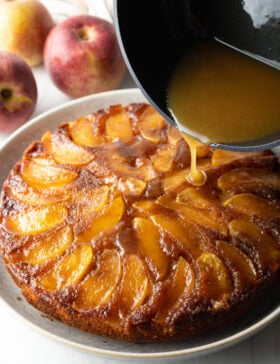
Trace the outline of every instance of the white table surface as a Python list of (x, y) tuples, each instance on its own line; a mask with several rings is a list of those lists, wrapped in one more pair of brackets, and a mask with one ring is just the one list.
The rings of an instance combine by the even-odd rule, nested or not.
[[(55, 342), (34, 331), (18, 320), (0, 304), (0, 364), (111, 364), (119, 364), (125, 362), (122, 360), (115, 360), (98, 357), (92, 354), (76, 350)], [(278, 320), (254, 336), (232, 347), (219, 352), (188, 361), (181, 361), (194, 364), (225, 364), (280, 364), (280, 320)], [(39, 94), (38, 103), (34, 115), (35, 116), (55, 106), (71, 100), (54, 87), (42, 66), (33, 69), (37, 82)], [(121, 86), (123, 88), (135, 87), (132, 81), (128, 75)], [(5, 138), (5, 136), (0, 136), (0, 144)], [(155, 363), (155, 361), (151, 361), (148, 363)]]

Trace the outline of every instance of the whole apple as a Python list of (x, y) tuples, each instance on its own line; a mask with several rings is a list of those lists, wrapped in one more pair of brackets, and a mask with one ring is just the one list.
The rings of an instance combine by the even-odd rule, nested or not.
[(0, 52), (0, 131), (5, 133), (10, 132), (18, 127), (28, 120), (35, 108), (37, 100), (37, 86), (32, 72), (30, 68), (24, 60), (15, 54), (8, 52)]
[(43, 49), (46, 38), (49, 32), (54, 25), (53, 19), (47, 9), (38, 0), (0, 0), (0, 50), (9, 51), (18, 55), (24, 59), (31, 67), (42, 62), (43, 58)]
[(100, 18), (88, 15), (80, 15), (69, 18), (52, 29), (47, 38), (44, 50), (44, 60), (45, 66), (56, 86), (62, 91), (72, 97), (79, 97), (99, 92), (113, 89), (118, 87), (124, 76), (126, 68), (118, 44), (113, 26), (108, 22)]

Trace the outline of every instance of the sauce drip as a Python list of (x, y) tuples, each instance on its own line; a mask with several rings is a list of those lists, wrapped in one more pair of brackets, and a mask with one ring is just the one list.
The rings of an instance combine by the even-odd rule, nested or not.
[(187, 181), (194, 186), (200, 186), (205, 184), (207, 180), (207, 176), (206, 173), (202, 171), (197, 168), (197, 152), (198, 142), (194, 139), (186, 134), (183, 133), (183, 136), (189, 147), (191, 156), (191, 160), (190, 171), (188, 175), (187, 176)]
[(193, 136), (204, 143), (224, 143), (241, 142), (258, 139), (276, 132), (280, 130), (280, 72), (275, 69), (217, 42), (208, 40), (195, 44), (183, 58), (172, 76), (168, 91), (168, 105), (180, 131)]

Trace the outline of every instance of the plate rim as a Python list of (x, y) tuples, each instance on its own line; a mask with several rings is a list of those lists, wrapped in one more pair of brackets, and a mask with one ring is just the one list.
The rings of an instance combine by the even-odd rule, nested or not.
[[(248, 327), (234, 334), (212, 342), (194, 347), (183, 349), (171, 350), (164, 352), (147, 352), (137, 353), (126, 351), (119, 351), (99, 348), (84, 344), (79, 343), (69, 339), (65, 338), (58, 334), (51, 332), (26, 318), (20, 313), (8, 302), (0, 295), (0, 304), (17, 319), (27, 325), (35, 331), (55, 341), (73, 348), (98, 355), (99, 356), (117, 359), (171, 359), (188, 358), (200, 356), (204, 354), (208, 354), (215, 351), (224, 349), (241, 341), (256, 333), (270, 324), (280, 316), (280, 304), (265, 316)], [(82, 103), (93, 102), (97, 99), (108, 98), (116, 96), (120, 96), (120, 104), (122, 96), (132, 96), (146, 98), (138, 88), (127, 88), (129, 89), (116, 90), (104, 92), (69, 101), (53, 108), (33, 118), (10, 135), (2, 144), (0, 148), (0, 155), (11, 142), (24, 131), (51, 115), (63, 110)], [(58, 120), (57, 124), (61, 123)]]

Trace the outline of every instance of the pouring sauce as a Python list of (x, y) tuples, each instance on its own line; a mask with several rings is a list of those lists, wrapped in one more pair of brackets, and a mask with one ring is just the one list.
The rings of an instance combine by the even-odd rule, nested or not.
[[(235, 142), (242, 142), (257, 139), (274, 133), (280, 130), (280, 72), (269, 66), (217, 42), (208, 40), (200, 42), (194, 45), (182, 59), (171, 78), (168, 91), (168, 106), (175, 120), (180, 131), (197, 139), (206, 144), (218, 142), (227, 144)], [(195, 158), (192, 154), (191, 174), (195, 184), (201, 177), (195, 166)], [(189, 144), (191, 152), (196, 153), (191, 145), (191, 141), (187, 140)]]
[(197, 168), (197, 149), (198, 143), (195, 139), (184, 133), (182, 133), (183, 137), (187, 143), (189, 147), (190, 151), (191, 159), (190, 171), (188, 175), (187, 176), (187, 181), (194, 186), (200, 186), (205, 184), (207, 180), (207, 176), (205, 172), (202, 171)]

